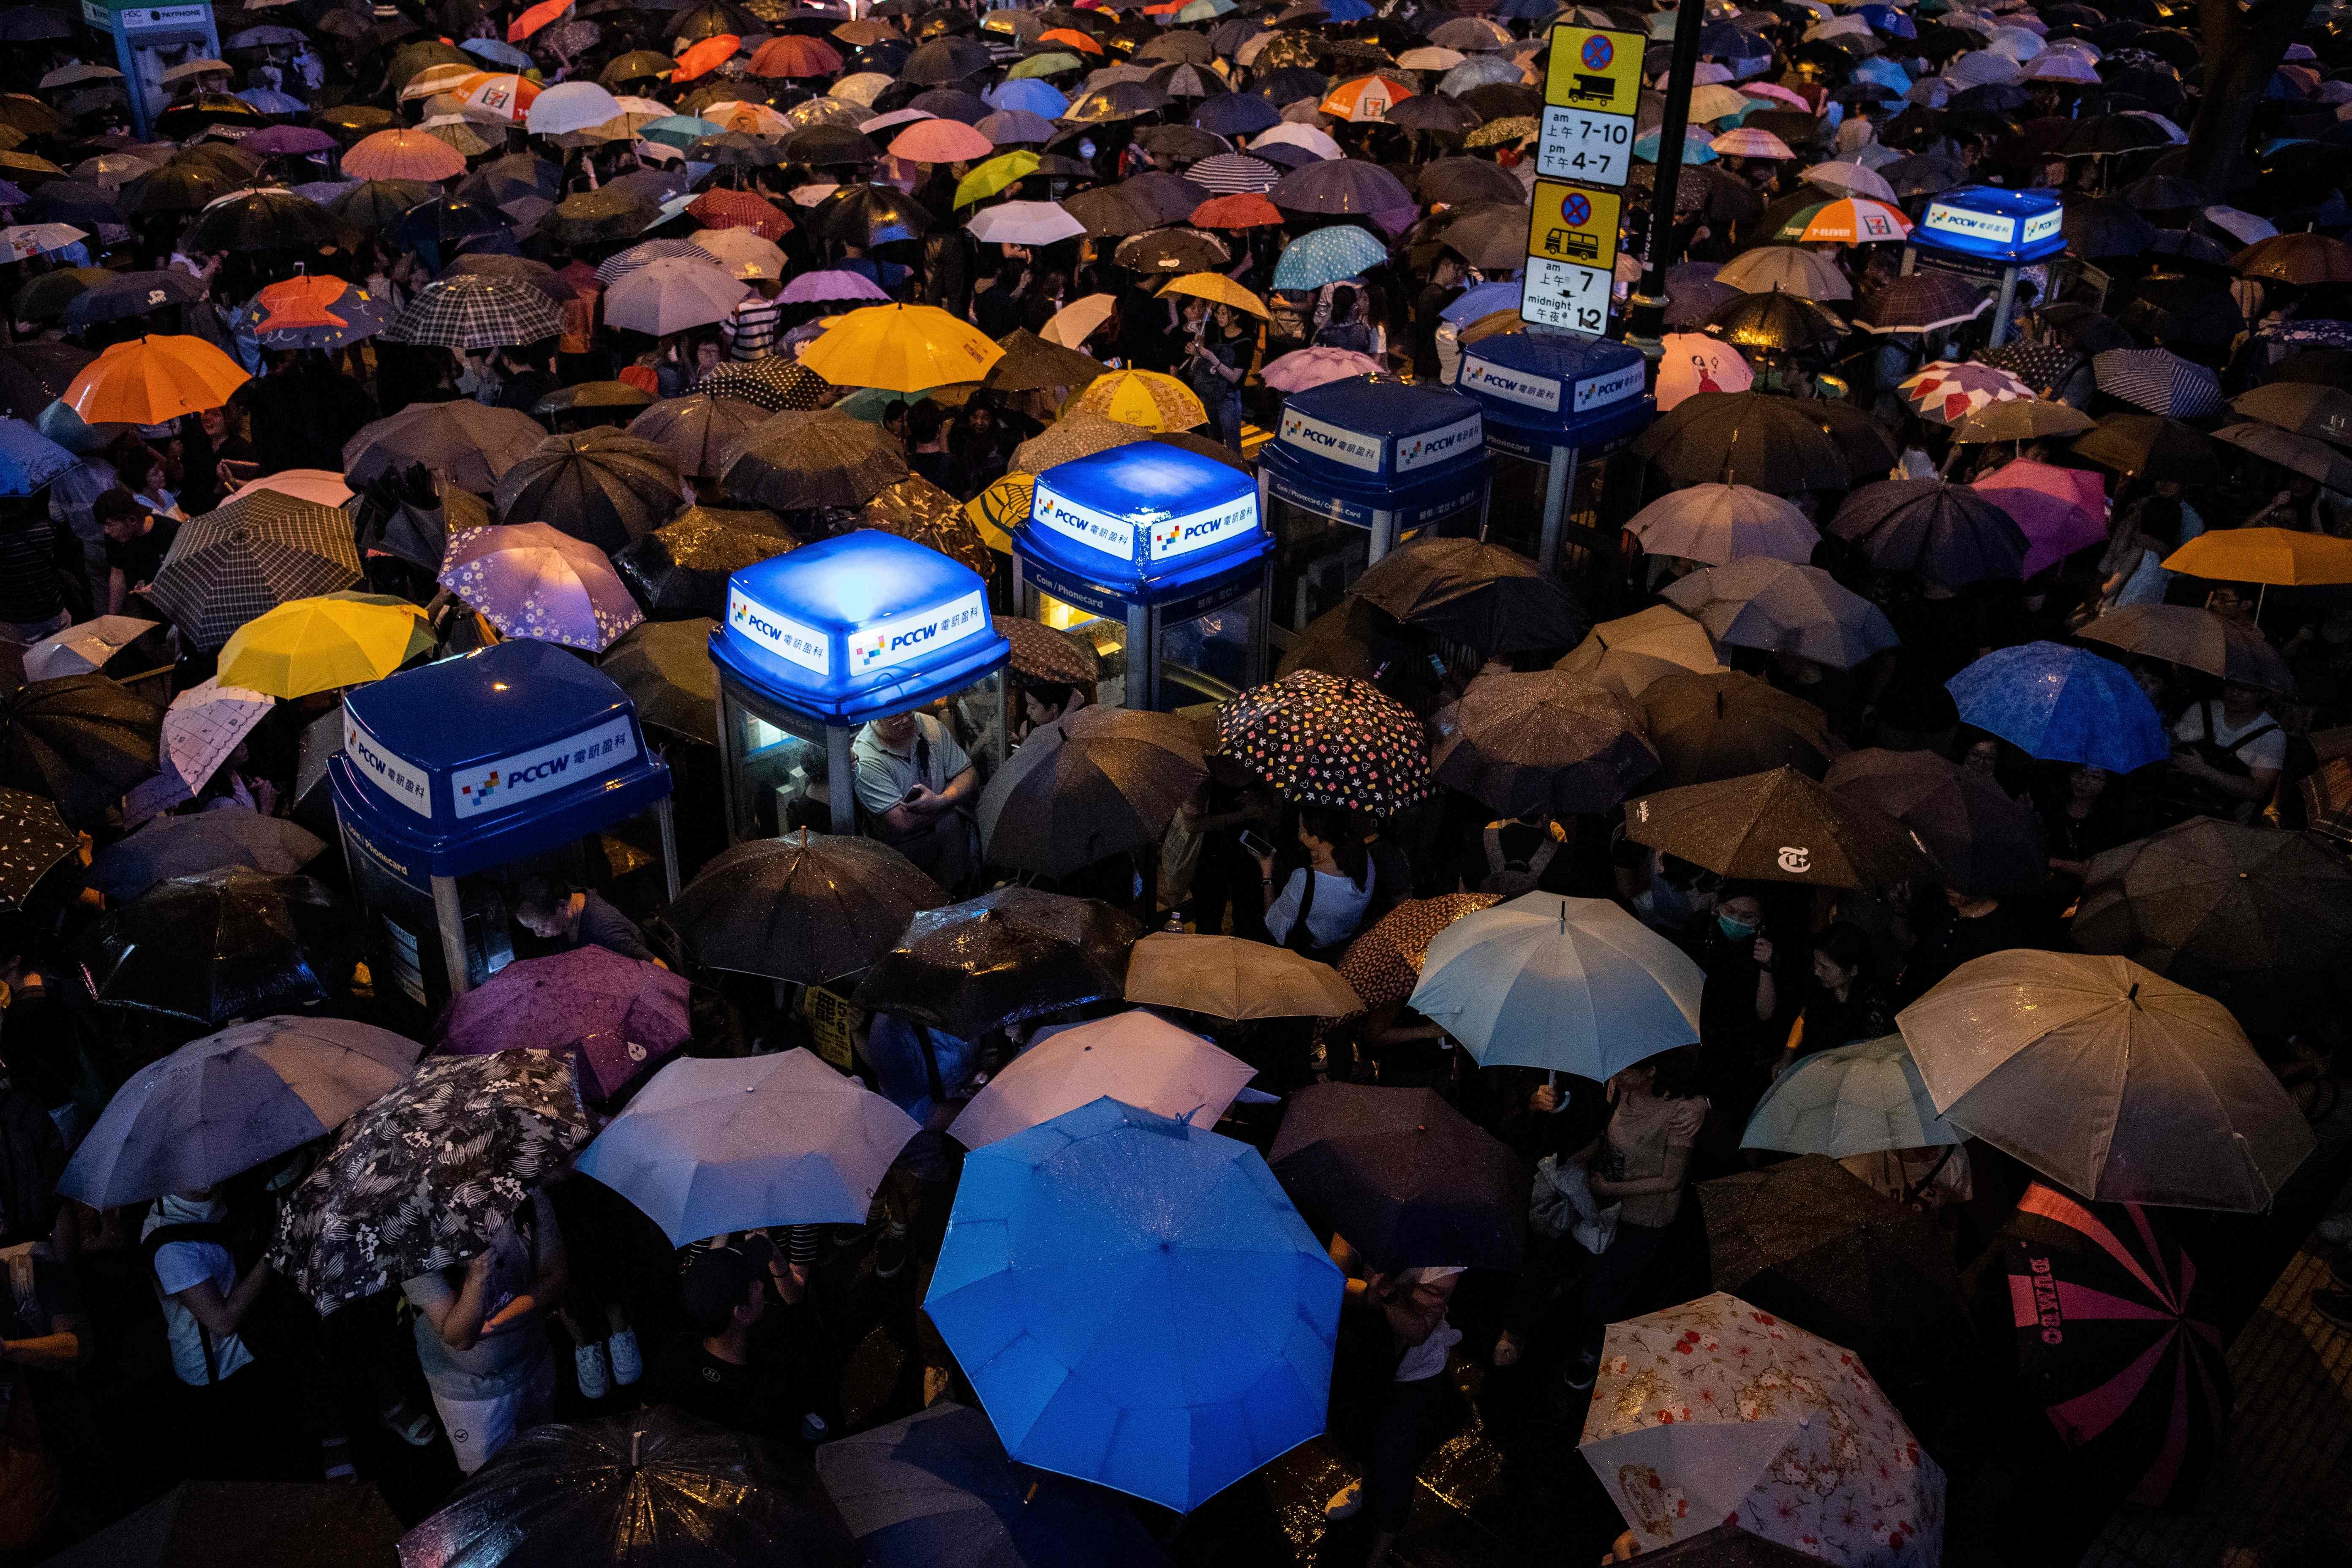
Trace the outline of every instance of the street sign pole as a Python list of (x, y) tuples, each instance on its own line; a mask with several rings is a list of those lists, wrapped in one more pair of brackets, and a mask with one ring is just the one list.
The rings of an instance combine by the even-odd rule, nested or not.
[(1654, 360), (1659, 353), (1666, 303), (1664, 273), (1676, 258), (1671, 254), (1684, 141), (1689, 125), (1689, 107), (1706, 16), (1706, 0), (1679, 0), (1652, 201), (1651, 229), (1643, 275), (1628, 313), (1626, 339)]

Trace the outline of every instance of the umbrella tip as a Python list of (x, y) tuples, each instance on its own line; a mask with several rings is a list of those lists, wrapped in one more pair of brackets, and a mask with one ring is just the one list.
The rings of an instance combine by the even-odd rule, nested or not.
[(641, 1446), (644, 1434), (642, 1428), (632, 1431), (629, 1464), (634, 1468), (641, 1465)]
[(2141, 987), (2141, 983), (2134, 982), (2127, 994), (2127, 999), (2136, 1008), (2141, 1005), (2137, 1002)]

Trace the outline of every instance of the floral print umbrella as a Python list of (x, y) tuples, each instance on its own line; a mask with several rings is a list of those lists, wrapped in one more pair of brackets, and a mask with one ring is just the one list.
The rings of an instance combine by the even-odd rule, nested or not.
[(1245, 690), (1218, 707), (1217, 724), (1223, 753), (1265, 778), (1282, 795), (1298, 804), (1343, 807), (1385, 817), (1429, 795), (1432, 788), (1425, 740), (1421, 724), (1412, 712), (1368, 683), (1316, 670), (1299, 670), (1279, 680)]
[(540, 521), (464, 531), (451, 539), (440, 584), (484, 616), (502, 635), (601, 652), (644, 619), (643, 613), (602, 551)]
[(1721, 1292), (1611, 1326), (1580, 1447), (1646, 1552), (1728, 1524), (1846, 1568), (1935, 1568), (1941, 1557), (1946, 1479), (1854, 1354)]
[(296, 1190), (284, 1208), (271, 1259), (323, 1313), (429, 1271), (466, 1262), (485, 1249), (489, 1237), (521, 1206), (533, 1186), (562, 1170), (593, 1133), (570, 1058), (543, 1050), (511, 1050), (492, 1055), (434, 1058), (348, 1122), (330, 1152)]
[(1992, 403), (2031, 399), (2035, 395), (2032, 387), (2009, 372), (1984, 363), (1937, 361), (1924, 367), (1900, 384), (1899, 392), (1908, 406), (1929, 422), (1950, 426)]

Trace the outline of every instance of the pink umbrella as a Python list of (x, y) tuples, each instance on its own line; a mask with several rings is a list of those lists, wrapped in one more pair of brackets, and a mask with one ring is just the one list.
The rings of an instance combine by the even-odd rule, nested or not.
[(874, 281), (861, 274), (839, 269), (825, 269), (804, 273), (792, 279), (779, 296), (783, 303), (797, 304), (855, 300), (887, 301), (891, 297)]
[(1736, 348), (1704, 333), (1671, 333), (1664, 336), (1655, 394), (1660, 411), (1668, 411), (1691, 395), (1702, 392), (1738, 392), (1748, 390), (1753, 384), (1754, 372)]
[(450, 1005), (442, 1047), (456, 1055), (487, 1055), (522, 1047), (575, 1053), (590, 1097), (606, 1100), (689, 1042), (688, 984), (685, 978), (660, 966), (593, 945), (513, 963)]
[(1751, 81), (1740, 86), (1738, 90), (1745, 97), (1773, 99), (1808, 113), (1815, 112), (1813, 105), (1801, 96), (1790, 89), (1775, 84)]
[(1302, 392), (1319, 385), (1360, 375), (1380, 374), (1381, 363), (1368, 354), (1328, 347), (1316, 347), (1287, 353), (1264, 366), (1263, 374), (1265, 384), (1286, 394)]
[(1797, 156), (1781, 139), (1769, 131), (1742, 125), (1719, 134), (1707, 143), (1714, 152), (1722, 154), (1786, 160), (1792, 160)]
[(934, 164), (988, 158), (995, 154), (995, 144), (973, 127), (960, 121), (942, 117), (925, 120), (909, 125), (889, 143), (888, 151), (895, 156), (915, 163)]
[(341, 507), (353, 493), (341, 474), (321, 469), (289, 468), (245, 483), (228, 496), (227, 500), (240, 500), (256, 490), (265, 489), (310, 500), (330, 507)]
[(2101, 478), (2095, 473), (2020, 459), (1975, 482), (1971, 488), (2009, 512), (2031, 542), (2021, 568), (2027, 578), (2078, 551), (2107, 540), (2106, 500)]
[(601, 653), (645, 617), (602, 551), (537, 521), (467, 530), (451, 538), (439, 582), (509, 637), (540, 640)]

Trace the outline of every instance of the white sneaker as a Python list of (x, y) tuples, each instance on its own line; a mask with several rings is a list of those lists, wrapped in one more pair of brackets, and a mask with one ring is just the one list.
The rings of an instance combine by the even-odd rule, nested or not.
[(611, 1391), (611, 1381), (605, 1361), (604, 1345), (600, 1342), (589, 1342), (575, 1346), (575, 1373), (580, 1394), (583, 1399), (593, 1402), (605, 1398)]
[(1360, 1481), (1352, 1481), (1328, 1500), (1323, 1510), (1324, 1516), (1328, 1522), (1339, 1522), (1352, 1518), (1360, 1511), (1363, 1506), (1363, 1488)]
[(633, 1328), (625, 1328), (610, 1336), (605, 1344), (614, 1383), (622, 1388), (635, 1384), (642, 1375), (643, 1364), (636, 1337)]

